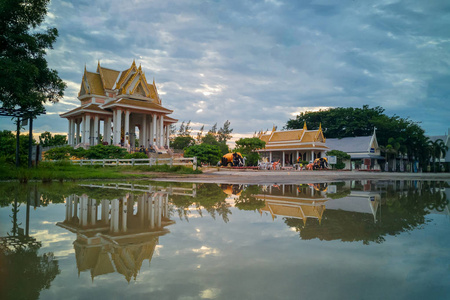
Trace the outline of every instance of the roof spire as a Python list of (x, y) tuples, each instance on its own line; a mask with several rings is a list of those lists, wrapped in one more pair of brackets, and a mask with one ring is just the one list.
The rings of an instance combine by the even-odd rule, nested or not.
[(307, 130), (306, 120), (304, 123), (303, 130)]
[(322, 130), (321, 123), (320, 121), (319, 130)]

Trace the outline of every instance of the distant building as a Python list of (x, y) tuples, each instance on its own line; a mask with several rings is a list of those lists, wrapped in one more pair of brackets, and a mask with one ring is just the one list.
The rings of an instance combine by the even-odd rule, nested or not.
[(298, 158), (304, 161), (313, 161), (315, 158), (324, 157), (326, 152), (329, 148), (325, 144), (326, 139), (323, 134), (321, 125), (318, 130), (308, 130), (305, 122), (303, 129), (299, 129), (279, 131), (274, 127), (271, 133), (260, 133), (258, 137), (263, 141), (266, 142), (265, 148), (257, 150), (264, 159), (270, 162), (279, 160), (282, 166), (295, 164)]
[(326, 146), (331, 150), (337, 150), (345, 152), (351, 156), (351, 160), (345, 161), (345, 169), (365, 169), (380, 170), (380, 162), (384, 162), (385, 158), (380, 155), (380, 151), (377, 140), (375, 130), (372, 135), (368, 136), (353, 137), (349, 137), (338, 139), (326, 139)]
[(114, 70), (102, 67), (99, 61), (96, 72), (88, 72), (85, 67), (78, 97), (81, 103), (79, 107), (60, 115), (68, 120), (69, 124), (68, 137), (68, 143), (73, 146), (77, 145), (86, 146), (95, 145), (100, 142), (100, 135), (102, 131), (103, 143), (134, 147), (137, 129), (139, 133), (139, 144), (147, 148), (151, 146), (164, 147), (169, 146), (170, 125), (179, 121), (168, 116), (174, 111), (162, 106), (162, 101), (158, 93), (155, 82), (149, 84), (140, 65), (138, 68), (133, 60), (131, 67), (122, 71)]

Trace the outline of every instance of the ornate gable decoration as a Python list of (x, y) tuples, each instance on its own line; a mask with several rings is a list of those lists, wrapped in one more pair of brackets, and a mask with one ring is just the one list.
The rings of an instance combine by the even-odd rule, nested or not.
[(148, 83), (141, 66), (137, 67), (135, 61), (133, 61), (132, 65), (127, 69), (121, 72), (101, 67), (100, 62), (98, 63), (96, 72), (88, 72), (85, 67), (78, 97), (89, 95), (99, 95), (104, 96), (107, 94), (107, 90), (114, 92), (116, 96), (125, 95), (134, 95), (139, 96), (139, 100), (155, 103), (161, 105), (161, 102), (154, 79), (152, 83)]
[[(315, 141), (325, 143), (326, 140), (323, 134), (322, 128), (321, 126), (321, 122), (316, 136)], [(306, 127), (306, 122), (305, 125)]]
[(88, 81), (87, 76), (87, 72), (86, 67), (85, 65), (83, 76), (82, 78), (80, 90), (78, 94), (78, 97), (82, 96), (86, 94), (90, 94), (90, 90)]

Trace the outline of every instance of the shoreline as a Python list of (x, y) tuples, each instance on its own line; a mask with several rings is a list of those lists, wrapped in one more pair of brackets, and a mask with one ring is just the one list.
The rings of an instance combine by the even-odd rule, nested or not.
[(209, 169), (203, 170), (203, 174), (188, 175), (180, 176), (175, 175), (173, 176), (157, 176), (148, 180), (154, 181), (187, 182), (203, 183), (236, 184), (288, 184), (311, 183), (329, 182), (353, 180), (415, 180), (438, 181), (450, 181), (450, 173), (414, 173), (386, 172), (372, 172), (350, 171), (280, 171), (246, 170), (218, 170), (215, 167), (213, 170)]

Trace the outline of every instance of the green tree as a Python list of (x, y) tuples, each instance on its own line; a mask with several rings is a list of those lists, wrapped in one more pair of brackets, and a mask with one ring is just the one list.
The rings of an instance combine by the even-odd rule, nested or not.
[[(0, 157), (3, 157), (7, 163), (11, 164), (15, 164), (16, 137), (12, 132), (7, 130), (2, 130), (4, 131), (0, 131)], [(24, 167), (27, 163), (29, 139), (29, 135), (19, 135), (19, 160)], [(33, 138), (32, 145), (36, 145), (36, 142)]]
[(235, 151), (240, 152), (246, 159), (246, 164), (250, 166), (254, 166), (257, 165), (258, 161), (260, 158), (259, 154), (254, 150), (265, 148), (265, 142), (258, 138), (254, 137), (255, 138), (242, 138), (236, 141), (236, 146)]
[(1, 0), (0, 5), (0, 70), (0, 103), (4, 108), (13, 109), (18, 107), (24, 110), (43, 111), (45, 102), (55, 103), (61, 99), (66, 85), (59, 77), (57, 71), (49, 69), (45, 57), (47, 49), (51, 49), (58, 35), (57, 28), (48, 28), (42, 32), (41, 25), (47, 13), (47, 6), (50, 0)]
[(208, 133), (210, 133), (214, 135), (214, 137), (217, 133), (217, 123), (216, 123), (212, 126), (211, 130), (208, 131)]
[(231, 134), (233, 130), (233, 129), (230, 128), (230, 124), (229, 120), (227, 120), (222, 127), (218, 130), (217, 135), (218, 136), (217, 138), (218, 142), (225, 143), (232, 138)]
[(199, 164), (201, 163), (205, 163), (213, 165), (216, 165), (221, 158), (222, 156), (221, 151), (218, 146), (203, 143), (199, 145), (194, 145), (189, 147), (185, 149), (184, 156), (187, 157), (197, 157), (197, 160)]
[(39, 141), (40, 145), (44, 147), (55, 146), (66, 145), (67, 143), (67, 139), (65, 135), (56, 135), (52, 136), (52, 134), (50, 132), (46, 131), (39, 136)]
[(346, 160), (351, 159), (351, 156), (345, 152), (337, 150), (332, 150), (327, 152), (327, 156), (336, 156), (337, 162), (333, 167), (334, 168), (338, 169), (342, 169), (345, 167), (345, 163), (342, 161)]
[(170, 142), (170, 146), (175, 149), (179, 149), (181, 150), (191, 146), (195, 144), (195, 140), (190, 136), (176, 136), (173, 141)]
[(429, 143), (429, 147), (431, 158), (433, 162), (433, 172), (436, 172), (436, 159), (440, 159), (441, 157), (445, 157), (446, 154), (448, 150), (448, 145), (447, 147), (442, 139), (438, 139), (434, 141), (429, 140), (428, 145)]
[(213, 145), (211, 146), (216, 146), (220, 149), (221, 153), (221, 157), (222, 156), (229, 152), (229, 149), (225, 142), (221, 142), (217, 141), (216, 137), (210, 132), (208, 132), (202, 139), (202, 144)]
[(202, 126), (197, 134), (196, 141), (197, 144), (200, 144), (202, 140), (203, 136), (204, 126), (203, 124)]

